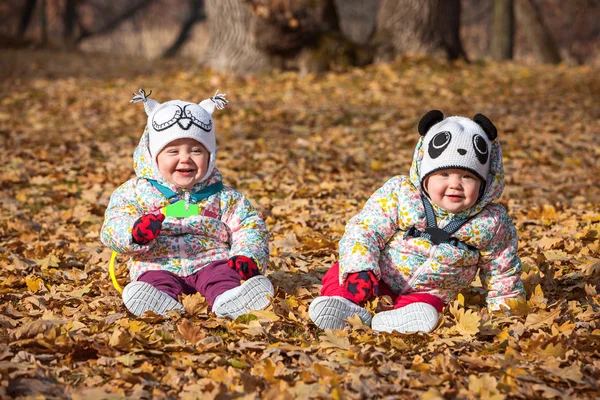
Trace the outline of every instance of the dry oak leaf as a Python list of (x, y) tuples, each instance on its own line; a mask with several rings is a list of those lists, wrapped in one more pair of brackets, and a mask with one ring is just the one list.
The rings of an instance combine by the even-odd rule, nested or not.
[(200, 340), (205, 338), (206, 334), (200, 326), (195, 326), (187, 319), (183, 319), (177, 326), (178, 331), (182, 337), (187, 341), (192, 343), (196, 343)]
[(540, 311), (536, 313), (529, 314), (526, 319), (524, 326), (529, 329), (533, 329), (552, 324), (556, 318), (560, 315), (561, 310), (559, 306), (553, 311)]
[(205, 297), (199, 293), (195, 293), (184, 297), (183, 296), (182, 303), (186, 312), (190, 315), (207, 314), (208, 312), (208, 304), (205, 299)]
[(506, 397), (497, 389), (497, 383), (496, 379), (488, 374), (482, 374), (480, 378), (474, 375), (469, 375), (469, 392), (477, 398), (489, 400), (502, 400)]
[(34, 321), (28, 322), (16, 329), (11, 333), (11, 337), (16, 340), (25, 339), (34, 337), (40, 333), (44, 333), (51, 328), (54, 324), (63, 324), (67, 322), (66, 320), (58, 320), (52, 321), (41, 319), (39, 319)]
[(350, 349), (350, 342), (346, 334), (340, 331), (326, 330), (319, 338), (321, 342), (320, 347), (324, 349), (335, 348), (346, 350)]

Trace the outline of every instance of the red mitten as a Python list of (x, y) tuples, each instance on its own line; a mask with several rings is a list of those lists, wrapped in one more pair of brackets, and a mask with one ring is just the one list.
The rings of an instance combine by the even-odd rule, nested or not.
[(161, 213), (154, 214), (146, 214), (139, 218), (133, 225), (132, 233), (133, 241), (140, 245), (145, 245), (152, 241), (159, 235), (165, 216)]
[(247, 257), (243, 256), (232, 256), (228, 261), (228, 266), (237, 271), (244, 281), (260, 274), (257, 264), (251, 259)]
[(379, 285), (377, 279), (372, 271), (361, 271), (363, 272), (352, 273), (347, 276), (346, 281), (346, 288), (354, 297), (357, 303), (361, 303), (379, 294)]

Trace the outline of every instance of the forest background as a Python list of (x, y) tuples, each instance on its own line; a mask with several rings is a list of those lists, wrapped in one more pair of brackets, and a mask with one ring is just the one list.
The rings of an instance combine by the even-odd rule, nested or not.
[[(91, 399), (144, 398), (260, 399), (303, 398), (423, 398), (430, 399), (597, 398), (600, 360), (597, 344), (600, 337), (600, 162), (599, 1), (449, 0), (461, 12), (442, 15), (459, 41), (440, 41), (434, 31), (411, 24), (414, 49), (393, 35), (391, 53), (363, 52), (382, 49), (380, 15), (362, 18), (343, 13), (355, 2), (334, 0), (337, 22), (306, 12), (287, 1), (229, 0), (217, 3), (245, 7), (244, 24), (219, 21), (219, 31), (236, 32), (243, 38), (257, 38), (251, 50), (264, 56), (260, 71), (236, 70), (234, 64), (217, 65), (210, 10), (217, 2), (63, 0), (7, 1), (1, 2), (0, 79), (0, 397)], [(359, 211), (371, 193), (394, 175), (407, 174), (418, 135), (416, 126), (423, 113), (435, 108), (449, 115), (485, 114), (497, 125), (504, 154), (507, 186), (501, 200), (517, 226), (527, 299), (514, 303), (511, 318), (485, 311), (485, 295), (478, 280), (447, 308), (442, 326), (430, 335), (377, 334), (354, 319), (344, 331), (321, 331), (309, 322), (306, 308), (318, 293), (321, 276), (337, 258), (337, 245), (348, 219)], [(200, 294), (183, 298), (186, 313), (167, 318), (129, 315), (106, 272), (110, 253), (98, 240), (104, 211), (113, 189), (133, 175), (131, 157), (147, 120), (141, 107), (129, 104), (131, 94), (143, 86), (155, 99), (200, 101), (220, 89), (231, 103), (215, 116), (219, 149), (218, 165), (227, 184), (244, 193), (265, 218), (271, 234), (271, 259), (267, 275), (278, 289), (272, 307), (232, 321), (215, 318)], [(397, 22), (415, 14), (425, 21), (440, 17), (439, 1), (380, 1), (366, 11), (402, 3)], [(494, 18), (497, 2), (514, 6), (510, 57), (498, 47)], [(118, 274), (121, 285), (127, 284), (127, 272), (120, 257)], [(373, 310), (386, 307), (386, 298), (368, 304)], [(243, 50), (229, 56), (246, 66)], [(349, 29), (348, 21), (361, 22), (360, 29)], [(540, 37), (555, 51), (545, 53)], [(27, 6), (34, 5), (24, 30)], [(280, 38), (281, 47), (263, 39)]]

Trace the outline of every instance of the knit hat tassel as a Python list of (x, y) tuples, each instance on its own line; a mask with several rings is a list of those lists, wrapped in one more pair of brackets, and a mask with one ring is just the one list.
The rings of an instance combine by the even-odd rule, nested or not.
[(148, 98), (152, 93), (152, 89), (147, 96), (144, 89), (139, 89), (139, 94), (134, 93), (132, 98), (131, 103), (136, 103), (140, 101), (144, 102), (144, 108), (147, 115), (149, 116), (156, 107), (161, 104), (153, 99)]
[(215, 109), (223, 110), (229, 101), (225, 98), (226, 94), (218, 94), (218, 89), (213, 97), (211, 97), (200, 102), (199, 105), (203, 108), (210, 114), (212, 115)]

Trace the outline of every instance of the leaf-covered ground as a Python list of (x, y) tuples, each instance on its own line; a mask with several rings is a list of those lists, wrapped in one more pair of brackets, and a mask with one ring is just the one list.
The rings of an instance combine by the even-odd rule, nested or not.
[[(597, 398), (600, 373), (600, 285), (600, 73), (589, 67), (559, 67), (480, 63), (451, 65), (423, 59), (404, 59), (392, 64), (313, 77), (287, 73), (244, 80), (215, 74), (185, 62), (158, 63), (93, 56), (1, 51), (0, 166), (0, 397), (28, 396), (82, 399), (107, 398), (184, 398), (188, 399), (369, 398)], [(515, 316), (490, 315), (482, 308), (484, 297), (477, 282), (446, 310), (442, 327), (430, 335), (377, 334), (354, 320), (352, 329), (322, 332), (309, 322), (306, 308), (319, 291), (320, 278), (336, 258), (336, 246), (347, 220), (359, 210), (371, 193), (390, 177), (408, 172), (420, 117), (433, 107), (457, 115), (486, 114), (498, 125), (505, 158), (507, 188), (501, 200), (517, 223), (528, 301), (514, 305)], [(142, 106), (129, 104), (130, 95), (139, 88), (152, 89), (158, 102), (176, 98), (200, 101), (220, 89), (231, 100), (228, 108), (217, 115), (219, 167), (227, 183), (244, 193), (263, 214), (271, 233), (271, 262), (268, 274), (278, 290), (272, 308), (234, 321), (215, 318), (199, 295), (184, 298), (187, 313), (166, 318), (136, 318), (128, 314), (106, 273), (110, 252), (98, 242), (103, 213), (113, 189), (132, 175), (132, 154), (146, 121)], [(128, 280), (123, 266), (119, 270), (121, 285)]]

